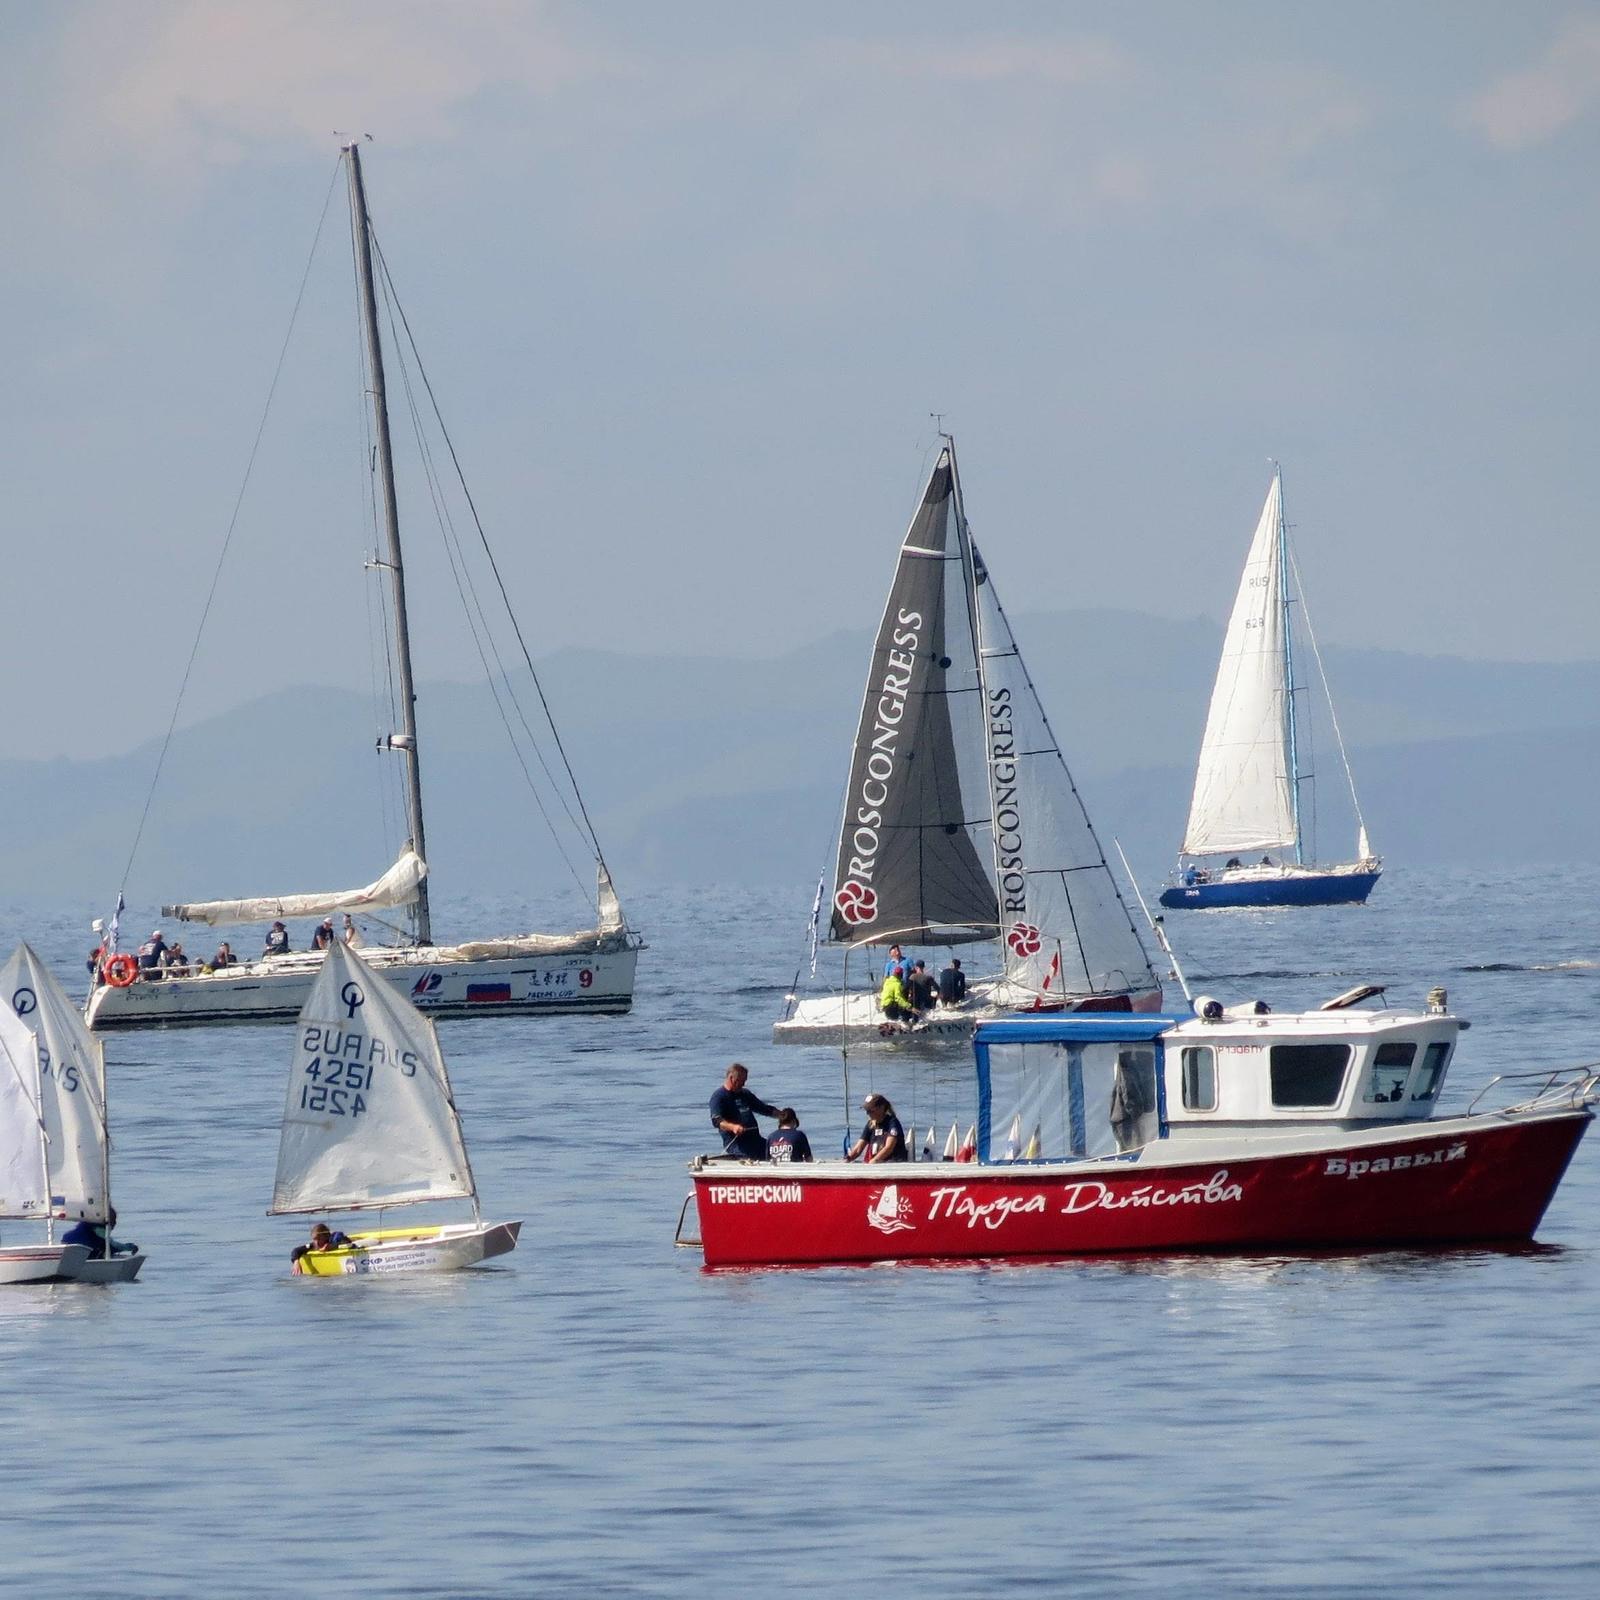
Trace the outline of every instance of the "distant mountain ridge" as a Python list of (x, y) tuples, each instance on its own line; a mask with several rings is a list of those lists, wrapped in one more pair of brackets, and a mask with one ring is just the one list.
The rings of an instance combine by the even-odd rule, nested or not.
[[(539, 669), (624, 899), (630, 882), (811, 882), (828, 857), (870, 642), (867, 633), (837, 633), (767, 660), (633, 657), (603, 650), (559, 651)], [(1600, 757), (1600, 662), (1514, 664), (1330, 648), (1326, 656), (1374, 844), (1394, 862), (1525, 861), (1600, 858), (1592, 812)], [(402, 828), (385, 788), (371, 703), (346, 690), (302, 688), (271, 693), (177, 733), (129, 883), (130, 902), (350, 886), (376, 876), (390, 861)], [(1015, 632), (1106, 846), (1118, 834), (1145, 875), (1167, 870), (1178, 843), (1221, 633), (1210, 621), (1174, 622), (1125, 611), (1022, 615)], [(549, 842), (483, 686), (424, 684), (418, 689), (432, 869), (447, 890), (498, 889), (543, 900), (577, 885)], [(156, 742), (92, 761), (0, 761), (0, 819), (14, 845), (7, 876), (12, 893), (103, 901), (114, 892), (135, 837), (157, 751)], [(1323, 856), (1349, 853), (1347, 805), (1326, 740), (1322, 745)], [(586, 887), (589, 864), (579, 856), (572, 866)]]

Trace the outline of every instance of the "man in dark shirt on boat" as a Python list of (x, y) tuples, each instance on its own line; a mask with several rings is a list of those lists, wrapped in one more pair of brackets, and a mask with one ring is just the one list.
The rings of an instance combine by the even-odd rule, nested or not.
[(905, 983), (913, 1012), (918, 1015), (932, 1010), (939, 1000), (940, 991), (938, 982), (926, 969), (925, 961), (919, 959), (915, 962)]
[(139, 947), (137, 958), (142, 977), (153, 979), (161, 976), (168, 949), (161, 930), (153, 930), (152, 937)]
[(230, 944), (226, 941), (219, 943), (218, 949), (211, 963), (213, 969), (223, 969), (237, 963), (237, 956), (232, 952)]
[(337, 940), (332, 920), (330, 916), (324, 919), (313, 935), (312, 944), (312, 950), (326, 950)]
[(808, 1162), (814, 1159), (807, 1135), (801, 1130), (796, 1112), (791, 1108), (784, 1108), (779, 1112), (777, 1129), (767, 1141), (769, 1159), (775, 1162)]
[(289, 952), (289, 937), (283, 921), (274, 921), (266, 937), (263, 954), (268, 957), (282, 955)]
[(862, 1105), (869, 1119), (857, 1141), (846, 1155), (846, 1160), (853, 1161), (863, 1156), (868, 1163), (907, 1161), (909, 1157), (904, 1129), (887, 1098), (875, 1093), (866, 1097)]
[(957, 1006), (965, 1001), (967, 990), (967, 981), (959, 959), (952, 957), (948, 965), (939, 973), (938, 984), (941, 1003), (948, 1007)]
[(780, 1110), (764, 1101), (747, 1089), (748, 1071), (741, 1063), (732, 1063), (722, 1085), (711, 1095), (709, 1106), (712, 1125), (724, 1138), (724, 1154), (735, 1155), (754, 1160), (765, 1160), (768, 1152), (766, 1139), (760, 1134), (756, 1120), (757, 1114), (777, 1118)]

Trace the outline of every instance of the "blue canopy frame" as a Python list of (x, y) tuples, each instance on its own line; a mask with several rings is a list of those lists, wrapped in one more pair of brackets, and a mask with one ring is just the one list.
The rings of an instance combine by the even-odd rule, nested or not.
[(990, 1069), (990, 1048), (998, 1044), (1054, 1044), (1068, 1047), (1095, 1044), (1145, 1044), (1154, 1045), (1157, 1110), (1162, 1138), (1167, 1132), (1163, 1035), (1190, 1018), (1173, 1014), (1151, 1013), (1078, 1013), (980, 1022), (974, 1032), (974, 1050), (978, 1103), (977, 1139), (979, 1151), (987, 1155), (992, 1134), (992, 1089)]

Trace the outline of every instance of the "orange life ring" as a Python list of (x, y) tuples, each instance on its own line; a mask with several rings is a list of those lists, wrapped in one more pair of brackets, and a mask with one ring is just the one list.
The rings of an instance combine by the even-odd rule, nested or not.
[(137, 978), (138, 968), (135, 958), (131, 954), (122, 953), (112, 957), (103, 965), (103, 975), (107, 984), (113, 987), (124, 988), (130, 986)]

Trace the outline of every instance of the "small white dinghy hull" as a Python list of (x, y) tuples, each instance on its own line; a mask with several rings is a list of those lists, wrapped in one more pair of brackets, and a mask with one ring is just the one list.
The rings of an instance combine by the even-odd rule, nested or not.
[(48, 1282), (77, 1278), (80, 1265), (88, 1258), (88, 1251), (82, 1245), (42, 1244), (0, 1245), (0, 1284), (14, 1284)]
[(386, 1275), (459, 1270), (511, 1251), (515, 1246), (523, 1223), (519, 1220), (492, 1224), (460, 1224), (353, 1234), (354, 1247), (304, 1254), (295, 1264), (295, 1274), (303, 1276), (347, 1276)]

